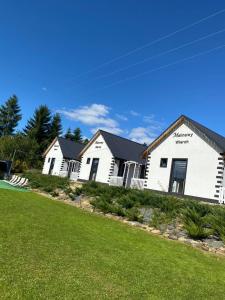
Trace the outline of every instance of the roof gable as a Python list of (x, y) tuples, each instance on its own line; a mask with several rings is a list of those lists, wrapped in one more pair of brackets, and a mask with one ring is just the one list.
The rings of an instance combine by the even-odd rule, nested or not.
[(81, 155), (90, 147), (100, 134), (103, 137), (108, 147), (112, 153), (113, 156), (117, 158), (126, 160), (135, 161), (140, 163), (144, 163), (142, 156), (143, 151), (145, 151), (147, 147), (144, 145), (119, 136), (113, 134), (102, 130), (99, 130), (93, 137), (87, 145), (81, 152)]
[(55, 144), (58, 141), (60, 148), (62, 152), (63, 157), (66, 158), (70, 159), (79, 160), (79, 154), (85, 146), (82, 144), (60, 137), (56, 137), (49, 146), (44, 153), (43, 156), (46, 156), (47, 154), (50, 150)]
[(204, 126), (197, 122), (183, 115), (182, 115), (173, 123), (156, 139), (150, 144), (146, 151), (145, 150), (143, 154), (144, 158), (146, 156), (148, 152), (152, 151), (154, 149), (160, 144), (175, 130), (182, 124), (186, 124), (189, 127), (196, 132), (197, 130), (198, 135), (215, 149), (220, 152), (225, 153), (225, 137), (222, 136)]

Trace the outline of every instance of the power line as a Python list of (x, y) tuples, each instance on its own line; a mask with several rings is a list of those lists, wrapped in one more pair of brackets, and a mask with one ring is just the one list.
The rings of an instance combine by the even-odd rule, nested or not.
[(98, 91), (101, 90), (111, 87), (124, 82), (135, 79), (154, 72), (180, 63), (187, 61), (196, 57), (198, 57), (212, 52), (223, 48), (225, 47), (225, 44), (222, 45), (208, 50), (196, 54), (179, 60), (177, 60), (171, 63), (163, 65), (157, 68), (151, 69), (133, 76), (128, 77), (114, 82), (111, 84), (103, 87), (99, 89), (97, 89)]
[(87, 82), (93, 81), (104, 78), (109, 77), (113, 75), (129, 69), (136, 66), (144, 63), (154, 59), (165, 55), (172, 52), (179, 50), (183, 48), (194, 44), (211, 37), (221, 33), (224, 32), (225, 32), (225, 27), (224, 29), (214, 32), (199, 38), (186, 43), (182, 44), (181, 45), (168, 50), (162, 52), (158, 54), (146, 58), (135, 63), (131, 64), (127, 66), (113, 71), (96, 77), (92, 79), (83, 82), (80, 84), (83, 84)]
[(110, 65), (110, 64), (128, 56), (146, 48), (155, 44), (163, 40), (173, 36), (179, 33), (195, 26), (203, 22), (216, 16), (225, 12), (225, 9), (223, 9), (216, 12), (198, 20), (177, 30), (163, 36), (152, 41), (134, 49), (127, 52), (108, 61), (104, 63), (99, 65), (94, 68), (80, 74), (73, 78), (74, 79), (78, 78), (82, 76), (93, 72), (100, 69), (105, 66)]

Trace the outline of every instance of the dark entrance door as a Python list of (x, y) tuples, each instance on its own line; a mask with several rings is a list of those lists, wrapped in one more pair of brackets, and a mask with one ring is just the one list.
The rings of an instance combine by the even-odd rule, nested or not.
[(172, 163), (171, 172), (170, 184), (169, 188), (169, 192), (177, 193), (180, 194), (184, 194), (185, 185), (187, 166), (187, 159), (173, 159)]
[(52, 173), (54, 166), (55, 162), (55, 158), (52, 158), (51, 161), (49, 171), (49, 175), (52, 175)]
[(89, 180), (91, 180), (95, 181), (96, 179), (97, 172), (99, 163), (99, 158), (93, 158), (92, 163), (91, 169), (90, 173)]

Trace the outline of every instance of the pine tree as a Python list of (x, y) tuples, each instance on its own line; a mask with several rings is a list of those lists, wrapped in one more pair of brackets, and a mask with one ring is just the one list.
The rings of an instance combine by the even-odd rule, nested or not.
[(49, 109), (46, 105), (40, 105), (35, 111), (33, 117), (29, 119), (26, 126), (24, 130), (25, 135), (33, 139), (39, 144), (40, 150), (41, 151), (43, 151), (47, 146), (49, 142), (49, 138), (51, 130), (51, 113)]
[(62, 133), (62, 129), (61, 118), (59, 114), (57, 112), (53, 117), (52, 119), (50, 133), (49, 140), (51, 141), (55, 138), (61, 135)]
[(82, 143), (82, 139), (81, 130), (78, 126), (74, 131), (73, 134), (73, 138), (71, 139), (75, 142)]
[(83, 144), (86, 145), (90, 142), (89, 141), (86, 137), (83, 141)]
[(21, 110), (18, 103), (18, 99), (17, 96), (14, 95), (8, 99), (4, 104), (0, 106), (0, 136), (4, 136), (11, 135), (14, 133), (15, 129), (17, 126), (19, 121), (21, 120), (22, 116), (20, 113)]
[(64, 137), (69, 140), (73, 140), (73, 135), (70, 128), (69, 127)]

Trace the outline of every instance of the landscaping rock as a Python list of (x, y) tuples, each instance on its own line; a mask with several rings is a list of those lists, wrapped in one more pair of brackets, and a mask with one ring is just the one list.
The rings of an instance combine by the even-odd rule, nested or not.
[(224, 256), (225, 252), (225, 248), (224, 247), (216, 249), (216, 253), (221, 254), (223, 254)]
[(160, 234), (161, 233), (160, 230), (156, 229), (153, 229), (151, 232), (155, 234)]
[(187, 239), (183, 236), (179, 237), (178, 236), (178, 240), (182, 242), (185, 242), (186, 240)]
[(161, 224), (159, 227), (160, 232), (163, 233), (165, 232), (167, 228), (167, 224)]
[(165, 232), (163, 235), (164, 237), (169, 238), (169, 233)]
[(209, 249), (208, 245), (202, 244), (201, 247), (201, 249), (205, 251), (209, 251)]
[(148, 224), (150, 221), (152, 217), (153, 213), (153, 209), (151, 208), (140, 208), (140, 210), (139, 210), (141, 215), (143, 216), (143, 222), (146, 224)]
[(215, 249), (219, 248), (222, 248), (224, 245), (225, 244), (221, 241), (210, 239), (204, 239), (203, 242), (207, 244), (210, 248), (217, 248)]
[(169, 234), (169, 239), (174, 240), (178, 240), (178, 237), (175, 235), (171, 234), (170, 236)]
[(171, 231), (176, 229), (176, 226), (173, 224), (168, 224), (167, 229)]
[(176, 235), (179, 237), (187, 237), (187, 233), (185, 231), (181, 230), (177, 231)]

